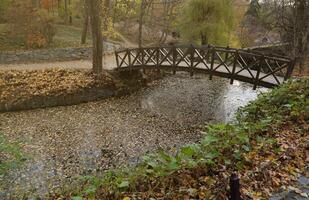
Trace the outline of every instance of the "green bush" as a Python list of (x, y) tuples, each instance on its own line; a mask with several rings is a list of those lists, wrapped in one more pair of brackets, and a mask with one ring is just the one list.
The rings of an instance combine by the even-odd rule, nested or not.
[(237, 119), (239, 122), (254, 123), (257, 121), (261, 121), (269, 119), (271, 120), (273, 124), (279, 123), (280, 124), (288, 121), (301, 120), (309, 120), (309, 78), (304, 78), (297, 80), (291, 81), (285, 84), (278, 88), (274, 89), (270, 92), (265, 94), (260, 95), (258, 99), (240, 110), (237, 115)]

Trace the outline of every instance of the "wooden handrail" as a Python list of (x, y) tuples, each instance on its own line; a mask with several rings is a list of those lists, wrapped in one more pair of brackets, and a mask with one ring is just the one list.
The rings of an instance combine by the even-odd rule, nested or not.
[(291, 77), (296, 61), (285, 57), (265, 55), (259, 52), (254, 52), (250, 50), (238, 49), (227, 47), (221, 47), (209, 45), (205, 46), (183, 45), (163, 45), (161, 46), (136, 48), (121, 50), (115, 52), (116, 61), (118, 70), (142, 69), (151, 68), (159, 69), (162, 68), (167, 69), (170, 67), (174, 74), (177, 71), (188, 71), (192, 77), (194, 72), (200, 72), (209, 74), (211, 80), (214, 75), (231, 78), (231, 85), (235, 79), (254, 84), (254, 89), (258, 86), (272, 87), (280, 84)]

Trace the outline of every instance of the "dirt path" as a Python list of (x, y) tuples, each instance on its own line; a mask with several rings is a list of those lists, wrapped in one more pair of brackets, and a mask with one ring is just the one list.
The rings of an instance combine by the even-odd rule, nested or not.
[[(0, 62), (0, 70), (35, 70), (46, 69), (55, 68), (76, 69), (91, 69), (92, 65), (92, 61), (90, 60), (72, 60), (68, 61), (53, 61), (31, 62), (27, 63), (7, 64), (1, 64)], [(107, 70), (111, 70), (115, 68), (116, 68), (116, 62), (115, 58), (114, 53), (109, 53), (103, 56), (103, 68)], [(120, 35), (122, 42), (120, 45), (127, 48), (133, 48), (138, 46), (132, 42), (130, 42), (127, 38), (122, 35)]]
[[(90, 60), (74, 60), (72, 61), (62, 61), (48, 62), (30, 63), (10, 64), (0, 64), (0, 70), (36, 70), (45, 69), (55, 68), (76, 69), (91, 69), (92, 65), (92, 61)], [(103, 68), (109, 70), (116, 68), (116, 63), (114, 54), (108, 54), (110, 55), (105, 55), (103, 61)]]

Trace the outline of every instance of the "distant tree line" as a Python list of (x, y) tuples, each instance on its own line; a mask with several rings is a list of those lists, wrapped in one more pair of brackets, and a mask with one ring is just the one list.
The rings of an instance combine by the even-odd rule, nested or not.
[(255, 19), (255, 23), (264, 27), (269, 30), (275, 31), (280, 34), (281, 42), (290, 44), (286, 50), (287, 54), (296, 59), (299, 64), (300, 73), (304, 71), (304, 62), (309, 50), (309, 0), (266, 0), (262, 2), (256, 0), (252, 0), (247, 14)]

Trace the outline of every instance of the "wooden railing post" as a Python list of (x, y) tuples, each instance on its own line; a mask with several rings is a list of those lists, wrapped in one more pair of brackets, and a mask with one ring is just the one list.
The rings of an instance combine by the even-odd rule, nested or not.
[(191, 60), (190, 65), (190, 76), (193, 76), (194, 68), (194, 47), (192, 43), (189, 48), (190, 54), (190, 62)]
[(227, 45), (226, 50), (227, 50), (225, 54), (225, 63), (227, 63), (228, 55), (229, 55), (229, 51), (230, 47), (228, 46)]
[(141, 57), (142, 64), (143, 72), (144, 74), (146, 71), (145, 57), (145, 55), (144, 48), (140, 48), (141, 54), (142, 59)]
[(215, 47), (212, 47), (211, 51), (212, 53), (211, 59), (210, 74), (209, 79), (212, 80), (214, 65), (214, 63), (216, 54)]
[(238, 58), (239, 53), (238, 50), (236, 50), (234, 55), (234, 59), (232, 72), (231, 77), (230, 84), (233, 84), (234, 80), (235, 73), (237, 64)]
[(211, 55), (209, 54), (212, 52), (210, 52), (212, 48), (212, 47), (209, 43), (207, 46), (207, 58), (206, 62), (208, 62), (208, 63), (212, 61), (210, 60), (209, 60)]
[(284, 81), (285, 81), (290, 78), (294, 69), (297, 59), (295, 58), (292, 60), (291, 60), (287, 69), (286, 76), (285, 74)]
[(230, 178), (230, 200), (241, 200), (240, 187), (239, 179), (236, 173), (233, 173)]
[(131, 54), (129, 49), (126, 50), (126, 51), (128, 58), (129, 66), (127, 67), (131, 67), (132, 63), (131, 62)]
[(259, 82), (259, 78), (262, 67), (262, 65), (265, 59), (265, 57), (263, 54), (260, 58), (259, 67), (258, 65), (257, 73), (255, 78), (253, 90), (257, 90), (256, 89)]
[(119, 62), (119, 58), (118, 53), (119, 52), (115, 51), (116, 62), (117, 68), (120, 68)]
[(156, 62), (157, 72), (160, 73), (159, 65), (160, 61), (160, 47), (156, 47), (155, 52), (156, 50)]
[(173, 73), (175, 76), (176, 72), (176, 67), (177, 53), (175, 45), (173, 43), (172, 47), (172, 51), (173, 63), (172, 69), (173, 67)]

